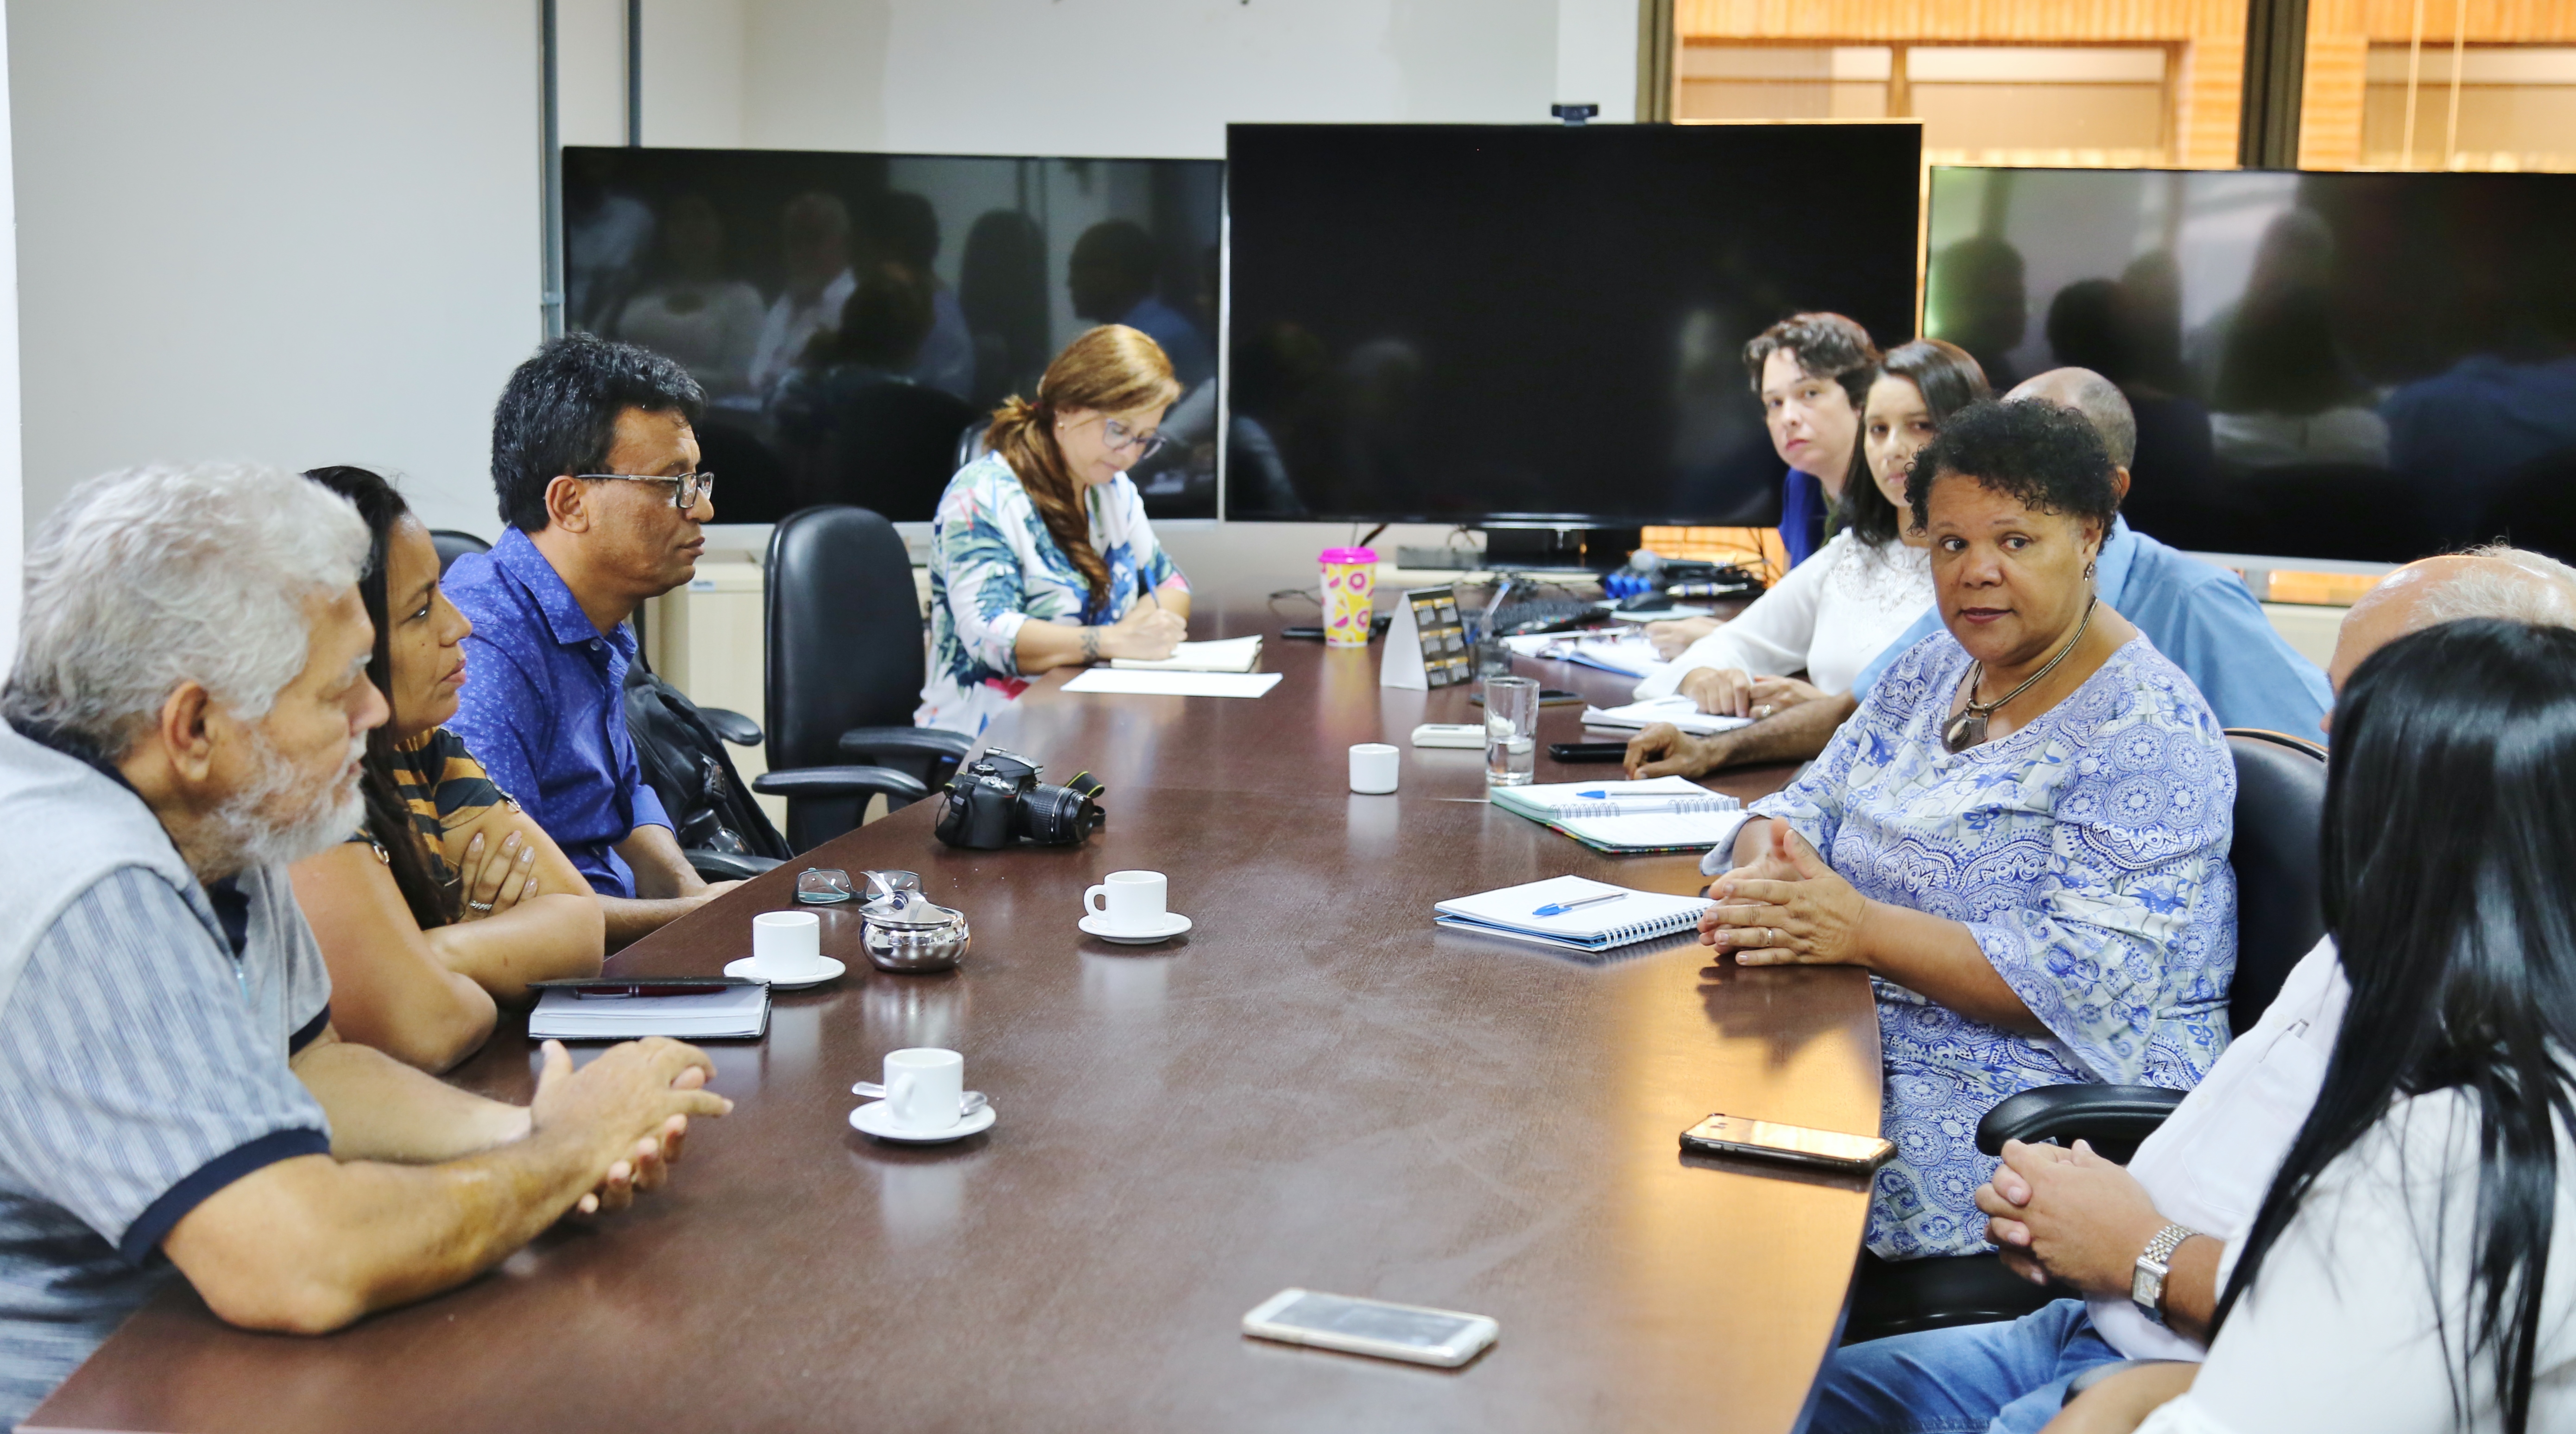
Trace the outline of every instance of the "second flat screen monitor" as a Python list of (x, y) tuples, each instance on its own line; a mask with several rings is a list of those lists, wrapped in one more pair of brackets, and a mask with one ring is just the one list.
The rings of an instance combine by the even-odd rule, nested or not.
[(1229, 518), (1467, 521), (1515, 515), (1579, 517), (1609, 525), (1645, 522), (1772, 523), (1783, 476), (1740, 357), (1745, 342), (1798, 310), (1837, 310), (1886, 343), (1912, 336), (1916, 301), (1920, 129), (1911, 123), (1735, 126), (1234, 126), (1229, 130), (1230, 395), (1226, 509)]

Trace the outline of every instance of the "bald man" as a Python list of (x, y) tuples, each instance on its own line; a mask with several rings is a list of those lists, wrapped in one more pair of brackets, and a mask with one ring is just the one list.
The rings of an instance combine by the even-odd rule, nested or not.
[[(2222, 1252), (2242, 1236), (2317, 1094), (2350, 992), (2329, 936), (2302, 958), (2254, 1028), (2240, 1034), (2210, 1073), (2123, 1167), (2088, 1150), (2006, 1143), (2003, 1164), (1977, 1197), (2007, 1263), (2036, 1282), (2053, 1278), (2082, 1292), (2021, 1319), (1878, 1340), (1839, 1350), (1825, 1368), (1813, 1431), (1987, 1430), (1992, 1434), (2039, 1430), (2062, 1406), (2069, 1382), (2089, 1368), (2128, 1359), (2186, 1361), (2178, 1368), (2107, 1383), (2098, 1397), (2158, 1402), (2180, 1389), (2206, 1351), (2210, 1320), (2225, 1273)], [(2416, 562), (2391, 574), (2351, 609), (2339, 632), (2331, 671), (2337, 691), (2366, 657), (2397, 637), (2445, 622), (2481, 616), (2576, 628), (2576, 570), (2543, 555), (2492, 547)], [(2157, 1309), (2150, 1311), (2130, 1300), (2139, 1258), (2160, 1235), (2171, 1241)]]
[[(2101, 601), (2135, 624), (2161, 652), (2191, 677), (2224, 727), (2264, 729), (2299, 735), (2313, 732), (2332, 700), (2326, 676), (2282, 639), (2238, 575), (2185, 555), (2115, 519), (2098, 561), (2097, 588)], [(2138, 437), (2134, 414), (2118, 387), (2090, 369), (2060, 368), (2035, 376), (2010, 391), (2003, 401), (2042, 400), (2077, 410), (2097, 429), (2112, 459), (2125, 500)], [(1894, 641), (1857, 676), (1851, 693), (1862, 699), (1898, 655), (1940, 627), (1936, 608)]]

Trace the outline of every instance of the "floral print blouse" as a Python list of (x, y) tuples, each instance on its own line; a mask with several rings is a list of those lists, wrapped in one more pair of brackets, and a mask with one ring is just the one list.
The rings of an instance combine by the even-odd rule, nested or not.
[(1877, 1176), (1865, 1237), (1868, 1249), (1891, 1260), (1985, 1249), (1985, 1222), (1972, 1197), (1997, 1164), (1974, 1147), (1979, 1119), (2005, 1097), (2045, 1084), (2096, 1082), (2194, 1087), (2229, 1042), (2226, 1002), (2234, 967), (2235, 887), (2228, 861), (2236, 780), (2219, 723), (2189, 679), (2141, 636), (2125, 644), (2075, 692), (2025, 728), (1953, 755), (1939, 733), (1971, 658), (1945, 631), (1903, 653), (1815, 763), (1786, 790), (1753, 804), (1754, 813), (1785, 818), (1863, 896), (1961, 922), (2048, 1033), (2029, 1037), (1979, 1022), (1876, 976), (1884, 1071), (1882, 1132), (1900, 1152)]
[(1085, 490), (1090, 543), (1109, 568), (1108, 598), (1095, 605), (1087, 582), (1053, 538), (1016, 474), (999, 454), (986, 454), (952, 477), (934, 515), (930, 557), (931, 652), (927, 679), (914, 723), (977, 735), (1029, 685), (1016, 667), (1015, 644), (1022, 624), (1034, 620), (1077, 626), (1114, 624), (1151, 590), (1185, 579), (1154, 538), (1137, 489), (1125, 475)]

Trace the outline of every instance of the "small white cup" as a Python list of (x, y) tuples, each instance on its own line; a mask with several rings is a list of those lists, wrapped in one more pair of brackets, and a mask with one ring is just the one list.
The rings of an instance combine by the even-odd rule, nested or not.
[(905, 1048), (887, 1054), (882, 1067), (888, 1110), (895, 1125), (912, 1131), (931, 1132), (951, 1129), (960, 1123), (964, 1085), (962, 1056), (957, 1052), (935, 1048)]
[(1390, 794), (1398, 789), (1399, 755), (1397, 747), (1382, 743), (1362, 743), (1349, 748), (1349, 785), (1352, 792), (1367, 794)]
[(1110, 930), (1122, 934), (1143, 934), (1160, 930), (1167, 924), (1166, 909), (1167, 883), (1164, 874), (1149, 871), (1133, 870), (1108, 873), (1102, 884), (1089, 887), (1084, 894), (1084, 907)]
[(760, 975), (775, 980), (802, 980), (821, 974), (824, 965), (819, 948), (819, 916), (809, 911), (780, 911), (757, 914), (753, 919), (753, 965)]

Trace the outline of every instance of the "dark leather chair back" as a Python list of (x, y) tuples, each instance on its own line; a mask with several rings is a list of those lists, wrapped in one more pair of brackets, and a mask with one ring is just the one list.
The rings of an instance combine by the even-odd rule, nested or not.
[(488, 552), (492, 545), (474, 534), (456, 530), (432, 530), (430, 535), (438, 556), (442, 577), (458, 557), (471, 552)]
[(793, 512), (775, 526), (766, 556), (765, 756), (772, 772), (845, 764), (840, 739), (850, 728), (909, 725), (926, 678), (923, 626), (907, 549), (890, 521), (874, 512), (850, 506), (824, 506)]
[(837, 451), (839, 460), (832, 497), (859, 503), (900, 521), (932, 520), (944, 490), (959, 466), (954, 462), (955, 436), (977, 416), (973, 406), (939, 389), (901, 382), (863, 386), (849, 397), (839, 415)]
[(2251, 729), (2230, 729), (2227, 734), (2238, 781), (2230, 862), (2238, 887), (2237, 961), (2230, 1001), (2231, 1029), (2241, 1032), (2251, 1027), (2278, 992), (2289, 971), (2325, 935), (2320, 899), (2320, 834), (2327, 765), (2322, 747), (2295, 737)]

